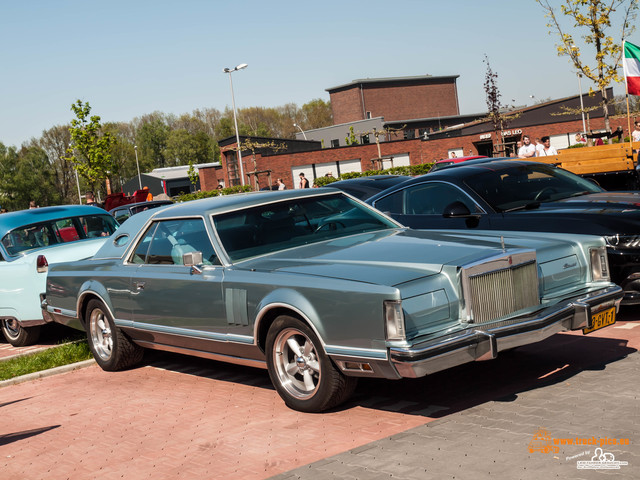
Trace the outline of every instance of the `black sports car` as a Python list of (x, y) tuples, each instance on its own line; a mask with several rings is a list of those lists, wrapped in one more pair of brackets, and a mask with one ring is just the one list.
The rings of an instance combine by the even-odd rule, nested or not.
[(399, 175), (372, 175), (361, 177), (337, 181), (327, 185), (326, 187), (337, 188), (363, 201), (372, 196), (382, 191), (411, 179), (414, 177)]
[(640, 304), (640, 192), (607, 192), (591, 181), (556, 167), (536, 162), (513, 160), (488, 160), (466, 162), (418, 177), (374, 195), (365, 201), (409, 227), (423, 229), (450, 229), (553, 232), (600, 235), (606, 239), (612, 280), (622, 286), (625, 291), (624, 304)]

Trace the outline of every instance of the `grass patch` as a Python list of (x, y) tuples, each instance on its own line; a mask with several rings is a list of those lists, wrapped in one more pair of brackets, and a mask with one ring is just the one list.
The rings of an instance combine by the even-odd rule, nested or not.
[(45, 370), (82, 361), (93, 358), (86, 340), (65, 344), (36, 353), (30, 354), (0, 362), (0, 381), (6, 380), (20, 376)]

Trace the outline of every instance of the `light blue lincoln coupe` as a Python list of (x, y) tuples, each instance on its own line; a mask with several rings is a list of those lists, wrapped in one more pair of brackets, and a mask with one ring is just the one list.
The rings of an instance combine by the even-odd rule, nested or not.
[(39, 336), (41, 326), (44, 322), (41, 307), (41, 297), (45, 291), (46, 275), (48, 264), (64, 261), (78, 260), (92, 256), (103, 244), (106, 238), (116, 230), (117, 224), (107, 212), (97, 207), (76, 205), (38, 208), (9, 213), (0, 215), (0, 321), (2, 330), (8, 342), (15, 346), (23, 346), (35, 343)]
[(559, 331), (582, 329), (586, 333), (613, 323), (622, 295), (622, 289), (610, 282), (604, 241), (600, 237), (512, 232), (503, 238), (491, 232), (421, 231), (404, 228), (383, 214), (335, 189), (259, 192), (188, 202), (137, 214), (125, 222), (92, 259), (55, 265), (49, 271), (43, 310), (49, 319), (85, 330), (96, 361), (105, 370), (125, 369), (140, 361), (144, 348), (160, 349), (267, 368), (275, 388), (289, 407), (306, 412), (319, 412), (343, 402), (352, 393), (358, 377), (400, 378), (419, 377), (471, 361), (494, 359), (501, 351), (539, 341)]

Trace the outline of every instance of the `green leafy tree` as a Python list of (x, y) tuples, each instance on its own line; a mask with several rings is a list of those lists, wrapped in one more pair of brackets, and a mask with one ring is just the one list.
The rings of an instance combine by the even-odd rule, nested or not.
[(320, 128), (333, 125), (333, 120), (331, 103), (320, 99), (315, 99), (301, 106), (302, 119), (298, 122), (304, 130)]
[(171, 130), (164, 115), (159, 112), (155, 112), (137, 120), (137, 125), (136, 142), (140, 156), (141, 168), (142, 164), (147, 165), (151, 165), (155, 168), (161, 168), (166, 166), (165, 152), (169, 135)]
[(66, 153), (71, 141), (71, 137), (69, 129), (69, 125), (57, 125), (47, 130), (43, 131), (42, 136), (37, 141), (37, 145), (45, 151), (50, 163), (54, 169), (56, 182), (62, 198), (62, 202), (66, 204), (77, 204), (79, 201), (76, 174), (73, 164), (65, 159)]
[(359, 143), (355, 134), (353, 125), (349, 127), (349, 132), (345, 139), (345, 141), (348, 146), (356, 145), (360, 144)]
[(21, 210), (29, 207), (29, 202), (33, 200), (40, 206), (55, 205), (61, 203), (61, 196), (56, 183), (55, 171), (50, 163), (45, 151), (34, 144), (25, 146), (18, 151), (13, 147), (7, 148), (0, 142), (0, 190), (2, 207), (11, 210)]
[(103, 131), (99, 115), (90, 116), (91, 108), (88, 102), (86, 103), (78, 100), (70, 107), (76, 116), (71, 122), (70, 130), (72, 144), (67, 150), (66, 160), (72, 162), (80, 175), (84, 178), (91, 189), (96, 190), (101, 184), (115, 169), (115, 165), (112, 159), (111, 150), (114, 139), (108, 132)]
[[(622, 53), (622, 43), (635, 29), (634, 23), (637, 14), (638, 0), (564, 0), (560, 2), (560, 16), (548, 0), (535, 0), (540, 4), (549, 20), (548, 26), (551, 33), (557, 34), (560, 39), (557, 49), (558, 56), (568, 56), (578, 73), (594, 82), (602, 96), (602, 107), (606, 129), (610, 132), (609, 111), (610, 100), (605, 89), (614, 82), (623, 81), (618, 73), (621, 65)], [(581, 35), (585, 44), (594, 50), (593, 63), (589, 64), (582, 59), (580, 48), (576, 45), (572, 34), (566, 28), (573, 28), (585, 33)], [(619, 38), (615, 38), (606, 34), (614, 22), (620, 27)], [(563, 17), (571, 26), (565, 27), (562, 22)], [(590, 95), (594, 90), (590, 89)]]

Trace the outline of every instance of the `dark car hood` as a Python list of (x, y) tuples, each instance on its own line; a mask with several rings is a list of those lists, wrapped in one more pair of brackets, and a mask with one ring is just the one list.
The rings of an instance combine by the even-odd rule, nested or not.
[(547, 231), (601, 235), (622, 234), (640, 234), (640, 192), (601, 192), (569, 198), (557, 201), (541, 203), (538, 208), (527, 209), (503, 213), (504, 223), (496, 225), (509, 230)]
[(570, 209), (581, 209), (579, 210), (590, 209), (602, 213), (609, 211), (619, 211), (631, 209), (640, 211), (640, 192), (598, 192), (569, 198), (557, 201), (545, 203), (541, 204), (541, 208)]

